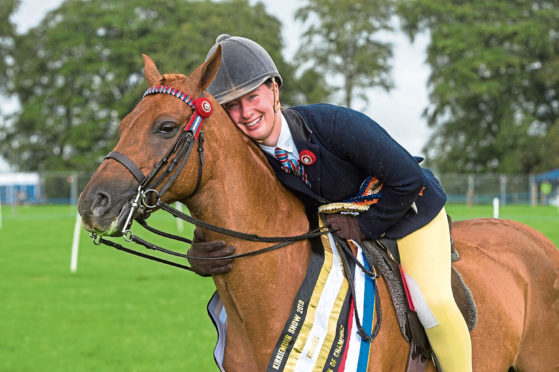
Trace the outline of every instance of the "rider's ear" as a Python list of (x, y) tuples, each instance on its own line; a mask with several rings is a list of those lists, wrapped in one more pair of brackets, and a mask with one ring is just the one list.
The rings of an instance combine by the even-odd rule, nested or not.
[(218, 71), (221, 60), (221, 45), (218, 45), (215, 51), (207, 60), (204, 64), (199, 67), (201, 75), (201, 79), (199, 81), (199, 86), (200, 90), (204, 90), (210, 85)]
[(144, 61), (144, 72), (145, 78), (148, 83), (150, 87), (156, 84), (161, 78), (161, 76), (153, 60), (148, 56), (144, 54), (142, 54)]

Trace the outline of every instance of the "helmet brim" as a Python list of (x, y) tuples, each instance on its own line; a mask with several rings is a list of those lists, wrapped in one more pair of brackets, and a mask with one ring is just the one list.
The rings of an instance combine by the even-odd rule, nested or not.
[[(228, 103), (245, 95), (253, 91), (272, 77), (272, 76), (267, 75), (260, 77), (256, 78), (240, 86), (230, 89), (219, 94), (213, 97), (222, 105)], [(278, 87), (281, 86), (281, 78), (275, 77), (276, 81), (279, 80)]]

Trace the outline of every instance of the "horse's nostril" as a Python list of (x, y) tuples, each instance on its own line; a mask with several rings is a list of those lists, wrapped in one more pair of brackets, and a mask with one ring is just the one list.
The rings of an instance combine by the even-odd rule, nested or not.
[(101, 191), (96, 194), (96, 195), (91, 206), (91, 210), (93, 211), (93, 215), (95, 216), (99, 216), (106, 212), (110, 207), (111, 201), (110, 195), (105, 192)]

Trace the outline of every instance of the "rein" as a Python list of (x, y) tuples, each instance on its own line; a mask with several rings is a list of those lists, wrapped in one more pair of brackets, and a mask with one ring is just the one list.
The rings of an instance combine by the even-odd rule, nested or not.
[[(195, 99), (176, 88), (160, 85), (149, 88), (144, 94), (142, 98), (154, 94), (170, 94), (184, 102), (194, 110), (190, 119), (172, 147), (161, 160), (157, 162), (145, 177), (137, 165), (126, 155), (114, 150), (104, 158), (115, 160), (122, 164), (135, 178), (139, 183), (138, 191), (130, 203), (130, 209), (121, 233), (124, 240), (138, 244), (150, 249), (174, 256), (188, 259), (211, 260), (247, 257), (269, 252), (283, 247), (297, 241), (304, 240), (320, 236), (329, 232), (328, 228), (317, 228), (301, 235), (277, 237), (267, 237), (231, 230), (208, 223), (185, 214), (159, 199), (172, 185), (184, 167), (189, 157), (196, 139), (198, 139), (199, 160), (197, 182), (195, 188), (189, 197), (198, 191), (202, 179), (204, 135), (202, 129), (203, 120), (209, 117), (213, 111), (210, 101), (202, 97)], [(272, 243), (278, 243), (259, 250), (220, 258), (194, 257), (155, 245), (133, 234), (131, 228), (134, 220), (151, 232), (167, 238), (191, 244), (191, 240), (155, 229), (147, 224), (146, 219), (152, 211), (159, 208), (172, 215), (196, 226), (225, 235), (255, 242)], [(92, 233), (91, 237), (96, 245), (104, 244), (125, 252), (190, 271), (194, 271), (191, 267), (136, 251)], [(158, 192), (157, 188), (166, 177), (170, 177)]]
[[(199, 188), (202, 179), (203, 157), (203, 146), (204, 138), (202, 130), (203, 119), (208, 118), (213, 110), (210, 101), (202, 97), (194, 99), (178, 89), (166, 86), (155, 86), (148, 89), (144, 94), (142, 99), (149, 95), (156, 94), (170, 94), (186, 103), (193, 111), (190, 119), (172, 147), (162, 159), (156, 163), (145, 178), (137, 165), (124, 154), (114, 151), (108, 154), (104, 159), (114, 159), (123, 165), (136, 179), (139, 183), (137, 194), (131, 202), (131, 207), (121, 233), (125, 240), (166, 254), (185, 259), (210, 260), (232, 259), (258, 255), (284, 247), (298, 241), (314, 238), (334, 231), (330, 230), (328, 224), (303, 234), (292, 236), (266, 237), (232, 230), (217, 226), (195, 218), (179, 211), (161, 200), (161, 196), (171, 187), (184, 167), (189, 157), (196, 139), (198, 139), (199, 161), (197, 183), (189, 197), (195, 194)], [(155, 229), (147, 224), (146, 219), (154, 209), (161, 209), (180, 219), (199, 227), (225, 235), (249, 241), (276, 244), (257, 250), (218, 258), (202, 257), (194, 257), (164, 248), (149, 242), (133, 234), (131, 229), (134, 219), (149, 231), (167, 238), (192, 244), (191, 240)], [(195, 272), (192, 267), (158, 257), (136, 251), (92, 233), (91, 236), (95, 245), (104, 244), (125, 252), (168, 265)], [(344, 271), (349, 274), (348, 257), (354, 261), (362, 270), (374, 280), (377, 276), (362, 265), (348, 247), (346, 243), (337, 238), (347, 255), (342, 255)], [(377, 333), (380, 326), (379, 321), (372, 335), (368, 335), (363, 328), (356, 312), (357, 326), (361, 337), (369, 342), (373, 340)], [(355, 299), (355, 289), (351, 274), (346, 275), (352, 295)], [(155, 189), (168, 177), (167, 181), (159, 190)], [(170, 160), (175, 153), (174, 159)]]

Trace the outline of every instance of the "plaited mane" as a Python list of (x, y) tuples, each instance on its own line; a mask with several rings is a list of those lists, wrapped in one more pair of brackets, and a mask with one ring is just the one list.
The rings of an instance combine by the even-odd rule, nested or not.
[(178, 80), (187, 80), (187, 78), (185, 75), (176, 73), (169, 73), (171, 74), (166, 74), (162, 75), (158, 82), (154, 85), (167, 85)]

